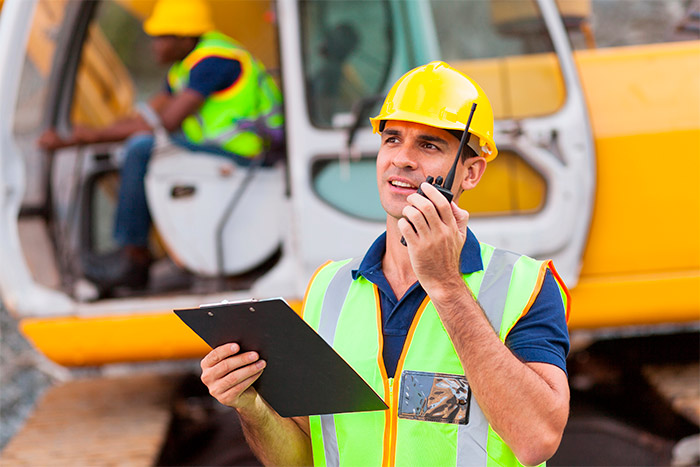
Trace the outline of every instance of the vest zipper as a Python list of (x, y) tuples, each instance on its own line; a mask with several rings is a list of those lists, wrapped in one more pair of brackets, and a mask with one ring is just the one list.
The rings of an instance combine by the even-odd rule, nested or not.
[(429, 297), (426, 296), (415, 315), (407, 336), (404, 346), (395, 371), (395, 377), (388, 378), (389, 394), (389, 413), (390, 421), (389, 426), (390, 432), (388, 437), (389, 443), (389, 454), (387, 458), (388, 466), (395, 467), (396, 460), (398, 421), (398, 397), (400, 388), (394, 388), (394, 384), (399, 384), (400, 378), (404, 366), (404, 362), (410, 346), (413, 335), (422, 314), (429, 302)]
[(389, 442), (387, 447), (385, 448), (389, 450), (389, 454), (387, 458), (388, 466), (386, 467), (393, 467), (395, 464), (396, 444), (397, 424), (397, 408), (394, 399), (394, 384), (395, 378), (388, 378), (389, 395), (389, 399), (388, 403), (389, 407), (388, 413), (389, 421)]

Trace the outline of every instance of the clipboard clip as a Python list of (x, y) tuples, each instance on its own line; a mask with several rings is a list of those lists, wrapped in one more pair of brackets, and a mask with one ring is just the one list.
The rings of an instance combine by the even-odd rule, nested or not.
[(213, 303), (201, 304), (198, 308), (216, 307), (224, 305), (232, 305), (251, 302), (258, 302), (259, 300), (254, 298), (245, 299), (232, 301), (225, 299), (219, 302)]

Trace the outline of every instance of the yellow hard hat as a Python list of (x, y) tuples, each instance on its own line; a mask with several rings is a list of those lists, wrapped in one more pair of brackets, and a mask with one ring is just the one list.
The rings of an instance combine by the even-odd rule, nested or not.
[(154, 7), (153, 11), (149, 18), (145, 21), (143, 27), (145, 32), (151, 36), (158, 36), (171, 35), (187, 37), (196, 37), (214, 29), (215, 27), (211, 17), (209, 6), (204, 0), (158, 0)]
[(486, 95), (480, 86), (470, 78), (443, 62), (435, 61), (416, 68), (403, 75), (391, 88), (378, 115), (370, 120), (375, 133), (380, 132), (380, 122), (388, 120), (407, 121), (444, 129), (464, 131), (469, 117), (472, 103), (477, 104), (468, 132), (478, 137), (482, 155), (488, 161), (494, 160), (498, 152), (493, 139), (494, 120), (492, 107)]

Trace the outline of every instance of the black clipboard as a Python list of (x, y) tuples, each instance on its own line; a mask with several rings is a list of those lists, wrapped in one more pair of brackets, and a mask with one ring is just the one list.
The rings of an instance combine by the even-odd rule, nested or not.
[(260, 378), (252, 385), (270, 405), (283, 417), (380, 410), (389, 408), (377, 394), (352, 367), (281, 299), (269, 299), (201, 306), (197, 308), (174, 310), (178, 317), (205, 341), (212, 348), (228, 343), (237, 342), (243, 351), (256, 351), (267, 364)]

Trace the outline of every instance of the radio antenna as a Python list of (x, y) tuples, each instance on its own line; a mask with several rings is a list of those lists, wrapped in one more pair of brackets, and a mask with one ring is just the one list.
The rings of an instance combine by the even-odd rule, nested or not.
[(470, 137), (469, 129), (477, 104), (473, 102), (470, 112), (466, 126), (465, 130), (461, 138), (458, 150), (454, 162), (443, 183), (443, 187), (451, 191), (455, 176), (456, 168), (461, 155), (465, 145), (468, 141)]

